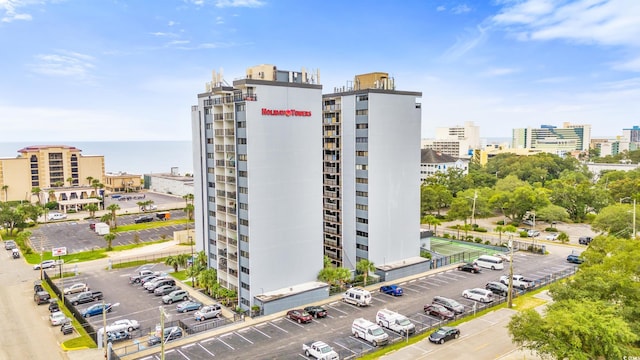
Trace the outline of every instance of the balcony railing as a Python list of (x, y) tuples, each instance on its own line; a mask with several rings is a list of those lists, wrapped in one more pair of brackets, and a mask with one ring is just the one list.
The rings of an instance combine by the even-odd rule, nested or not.
[(324, 172), (326, 173), (337, 174), (339, 172), (337, 168), (335, 167), (324, 167)]
[(324, 105), (323, 110), (326, 111), (333, 111), (340, 110), (341, 106), (340, 104), (334, 104), (330, 105)]
[(326, 191), (325, 189), (324, 194), (325, 197), (334, 198), (339, 198), (339, 195), (337, 191)]
[(339, 234), (338, 230), (335, 228), (326, 226), (325, 225), (324, 230), (326, 233), (335, 234)]
[(325, 213), (324, 218), (326, 221), (337, 222), (338, 222), (338, 220), (337, 216), (330, 215), (326, 215)]
[(324, 203), (324, 207), (328, 209), (337, 210), (338, 210), (338, 205), (336, 204), (328, 203)]

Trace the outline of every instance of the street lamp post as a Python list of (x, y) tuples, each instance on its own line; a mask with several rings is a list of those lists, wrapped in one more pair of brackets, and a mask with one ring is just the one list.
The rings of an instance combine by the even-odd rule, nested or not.
[(477, 190), (475, 190), (474, 193), (472, 209), (471, 219), (472, 227), (474, 223), (475, 225), (475, 216), (476, 200), (478, 196), (477, 194)]
[(510, 251), (510, 266), (509, 273), (508, 292), (508, 308), (512, 308), (513, 306), (513, 242), (510, 235), (509, 243)]

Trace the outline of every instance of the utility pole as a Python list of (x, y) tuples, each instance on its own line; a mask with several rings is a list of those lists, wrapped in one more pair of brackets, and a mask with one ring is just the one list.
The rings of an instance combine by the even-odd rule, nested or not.
[(510, 268), (509, 273), (508, 292), (508, 308), (512, 308), (513, 306), (513, 242), (511, 238), (509, 239), (510, 255)]
[(471, 218), (472, 225), (472, 227), (474, 223), (475, 225), (475, 216), (476, 200), (478, 196), (477, 194), (477, 190), (475, 190), (474, 193), (472, 209), (472, 220)]

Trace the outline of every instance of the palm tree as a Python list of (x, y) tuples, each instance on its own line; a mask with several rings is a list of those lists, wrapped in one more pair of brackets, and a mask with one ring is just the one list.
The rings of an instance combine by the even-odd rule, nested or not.
[(98, 197), (98, 195), (97, 190), (99, 186), (100, 188), (101, 183), (100, 183), (99, 179), (92, 179), (91, 184), (91, 185), (94, 189), (95, 196)]
[(69, 177), (65, 180), (69, 183), (70, 188), (72, 186), (74, 181), (73, 177)]
[(98, 205), (93, 203), (85, 206), (85, 209), (90, 212), (90, 217), (93, 218), (95, 217), (95, 214), (99, 209)]
[(185, 205), (186, 207), (189, 203), (189, 202), (193, 203), (194, 197), (194, 195), (190, 193), (183, 196), (183, 199), (185, 199)]
[(61, 187), (65, 184), (64, 183), (63, 181), (58, 181), (54, 182), (53, 186), (56, 187)]
[(107, 210), (111, 211), (111, 215), (112, 225), (113, 223), (112, 229), (116, 229), (117, 228), (116, 217), (116, 211), (120, 209), (120, 206), (117, 204), (112, 204), (107, 207)]
[(178, 268), (179, 266), (178, 260), (176, 256), (168, 256), (165, 260), (165, 265), (170, 266), (172, 266), (174, 270), (174, 272), (178, 272)]
[(91, 176), (87, 176), (89, 177), (86, 177), (87, 182), (88, 180), (88, 185), (90, 186), (92, 185), (93, 177)]
[[(188, 221), (189, 221), (193, 220), (194, 206), (193, 204), (187, 204), (184, 210), (187, 213), (188, 217)], [(187, 225), (188, 227), (188, 224)]]
[(48, 201), (46, 202), (52, 202), (52, 200), (55, 196), (55, 190), (51, 189), (48, 192)]
[(5, 196), (4, 197), (4, 201), (7, 202), (8, 200), (8, 190), (9, 186), (7, 185), (3, 185), (2, 188), (3, 191)]
[(336, 279), (339, 283), (341, 288), (344, 288), (344, 284), (351, 279), (351, 270), (347, 268), (340, 267), (335, 269), (336, 271)]
[(112, 250), (112, 243), (115, 238), (116, 238), (116, 234), (111, 232), (109, 233), (104, 235), (104, 238), (107, 243), (107, 249), (105, 250), (109, 251)]
[(180, 254), (176, 256), (177, 262), (178, 260), (178, 265), (184, 269), (188, 268), (187, 267), (188, 260), (190, 257), (189, 255), (185, 254)]
[(217, 273), (215, 269), (209, 268), (199, 273), (198, 278), (199, 283), (204, 287), (206, 292), (209, 293), (209, 291), (217, 281)]
[(208, 258), (205, 252), (206, 251), (201, 251), (196, 254), (196, 262), (198, 265), (199, 266), (205, 269), (207, 268), (208, 262)]
[(356, 263), (356, 270), (360, 273), (364, 274), (363, 275), (364, 286), (366, 286), (367, 282), (368, 273), (371, 272), (375, 271), (375, 266), (373, 262), (367, 259), (362, 259)]
[(31, 190), (32, 195), (34, 195), (38, 197), (38, 199), (37, 204), (40, 205), (41, 201), (40, 202), (40, 197), (41, 189), (38, 187), (33, 187)]

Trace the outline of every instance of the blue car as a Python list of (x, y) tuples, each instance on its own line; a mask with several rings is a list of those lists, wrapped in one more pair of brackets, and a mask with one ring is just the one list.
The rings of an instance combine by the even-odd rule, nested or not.
[(176, 310), (179, 312), (185, 313), (190, 311), (199, 310), (202, 306), (202, 304), (198, 302), (194, 301), (188, 301), (181, 303), (176, 306)]
[(390, 295), (397, 296), (402, 296), (403, 294), (403, 289), (397, 285), (385, 285), (380, 288), (380, 292)]
[(112, 311), (112, 307), (110, 303), (106, 303), (108, 304), (95, 304), (87, 308), (82, 311), (82, 316), (86, 318), (96, 315), (98, 315), (102, 314), (105, 309), (107, 313)]

